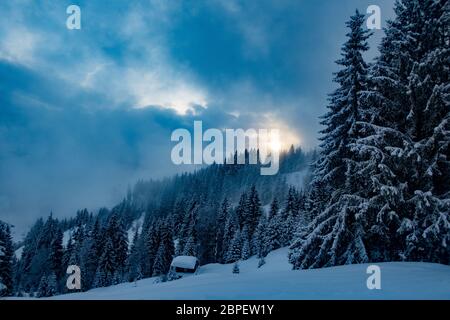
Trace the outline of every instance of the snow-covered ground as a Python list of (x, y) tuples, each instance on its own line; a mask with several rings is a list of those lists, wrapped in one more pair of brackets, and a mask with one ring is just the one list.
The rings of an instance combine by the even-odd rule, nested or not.
[(22, 259), (21, 258), (24, 247), (25, 246), (23, 246), (19, 247), (16, 251), (15, 249), (15, 255), (18, 260)]
[(233, 264), (224, 265), (216, 264), (211, 264), (200, 267), (199, 273), (182, 279), (163, 283), (155, 283), (155, 278), (146, 279), (133, 283), (127, 283), (109, 287), (94, 289), (84, 293), (76, 293), (54, 297), (51, 299), (80, 299), (84, 300), (95, 299), (189, 299), (294, 299), (450, 299), (450, 266), (426, 263), (382, 263), (378, 264), (381, 268), (381, 290), (368, 290), (366, 283), (369, 276), (366, 272), (368, 265), (352, 265), (322, 269), (293, 271), (287, 259), (288, 248), (283, 248), (270, 253), (266, 260), (266, 264), (257, 269), (258, 260), (254, 257), (240, 263), (240, 274), (232, 274)]
[(72, 228), (67, 230), (63, 232), (63, 236), (62, 243), (63, 247), (66, 248), (73, 234), (76, 230), (78, 228), (74, 227)]
[(143, 224), (144, 224), (145, 215), (143, 212), (140, 217), (132, 222), (132, 223), (131, 227), (127, 230), (127, 234), (128, 244), (129, 248), (131, 248), (136, 231), (138, 231), (138, 233), (141, 233)]

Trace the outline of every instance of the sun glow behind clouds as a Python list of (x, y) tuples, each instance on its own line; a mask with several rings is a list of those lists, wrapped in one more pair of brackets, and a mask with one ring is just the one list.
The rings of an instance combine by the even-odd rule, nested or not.
[(271, 142), (270, 147), (271, 151), (276, 152), (280, 152), (281, 150), (281, 144), (279, 140), (280, 139), (273, 139)]
[(272, 128), (279, 130), (279, 137), (269, 137), (269, 141), (266, 142), (269, 147), (272, 151), (277, 151), (279, 152), (287, 150), (293, 145), (296, 146), (300, 146), (302, 142), (300, 135), (282, 121), (277, 119), (274, 114), (268, 113), (264, 115), (263, 123), (265, 123), (264, 127), (269, 129)]

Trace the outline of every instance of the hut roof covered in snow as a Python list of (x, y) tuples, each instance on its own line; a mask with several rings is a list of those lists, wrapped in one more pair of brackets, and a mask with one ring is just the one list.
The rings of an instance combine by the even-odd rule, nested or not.
[(171, 264), (171, 266), (181, 268), (191, 269), (195, 269), (197, 265), (198, 261), (198, 260), (196, 257), (192, 256), (178, 256), (174, 258)]

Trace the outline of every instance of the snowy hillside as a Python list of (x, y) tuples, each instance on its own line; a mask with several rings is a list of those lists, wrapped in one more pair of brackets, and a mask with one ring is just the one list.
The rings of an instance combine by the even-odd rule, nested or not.
[(66, 248), (73, 234), (76, 230), (76, 227), (69, 229), (63, 232), (63, 237), (62, 244), (64, 248)]
[(382, 290), (368, 290), (366, 284), (367, 276), (366, 271), (368, 265), (354, 265), (312, 270), (293, 271), (287, 260), (287, 247), (270, 253), (266, 260), (266, 264), (257, 270), (258, 260), (254, 257), (240, 263), (240, 274), (232, 274), (232, 265), (209, 264), (201, 267), (198, 275), (192, 275), (180, 280), (163, 283), (155, 283), (155, 278), (146, 279), (133, 283), (126, 283), (106, 288), (97, 288), (84, 293), (79, 293), (57, 296), (51, 299), (79, 299), (83, 300), (96, 299), (224, 299), (450, 299), (450, 267), (442, 265), (425, 263), (380, 263)]
[(143, 224), (144, 224), (145, 215), (143, 212), (139, 218), (133, 221), (131, 226), (127, 231), (127, 236), (128, 244), (129, 248), (130, 248), (133, 242), (133, 239), (135, 235), (136, 231), (140, 234), (142, 231)]
[(25, 246), (23, 246), (19, 247), (16, 251), (15, 249), (15, 255), (16, 259), (20, 260), (21, 258), (24, 247)]

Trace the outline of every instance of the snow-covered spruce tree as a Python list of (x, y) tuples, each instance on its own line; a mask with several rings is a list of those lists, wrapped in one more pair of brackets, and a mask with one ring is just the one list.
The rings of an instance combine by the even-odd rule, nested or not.
[(138, 276), (138, 271), (140, 268), (141, 255), (141, 251), (142, 247), (140, 245), (141, 243), (140, 238), (138, 227), (135, 232), (130, 250), (127, 261), (127, 277), (129, 282), (133, 282), (137, 280)]
[(286, 203), (284, 208), (281, 214), (282, 225), (281, 226), (282, 232), (282, 236), (281, 241), (283, 247), (290, 244), (293, 238), (294, 234), (296, 228), (300, 222), (299, 214), (298, 193), (294, 187), (290, 187), (286, 199)]
[[(253, 239), (252, 238), (257, 227), (261, 216), (263, 215), (262, 211), (261, 202), (257, 191), (255, 185), (253, 185), (249, 193), (247, 201), (247, 205), (248, 217), (247, 224), (249, 239)], [(255, 253), (255, 249), (253, 247), (251, 252)]]
[(306, 205), (309, 223), (320, 214), (326, 207), (332, 193), (330, 186), (325, 180), (325, 176), (320, 175), (325, 171), (320, 171), (321, 165), (324, 165), (323, 158), (318, 158), (312, 163), (311, 168), (312, 174), (311, 181), (308, 187), (309, 191), (307, 196)]
[(39, 298), (46, 297), (50, 297), (56, 295), (58, 292), (58, 288), (56, 276), (52, 271), (50, 274), (42, 276), (37, 290), (36, 295)]
[(183, 228), (183, 237), (184, 245), (183, 250), (181, 254), (189, 256), (197, 256), (199, 247), (198, 239), (197, 234), (197, 215), (199, 207), (195, 202), (189, 211), (186, 225)]
[(216, 243), (214, 255), (215, 255), (215, 261), (221, 263), (223, 262), (223, 241), (226, 221), (229, 214), (230, 206), (229, 208), (229, 203), (227, 198), (226, 197), (223, 201), (220, 209), (216, 219), (216, 232), (215, 245)]
[[(188, 240), (191, 241), (190, 245), (192, 246), (197, 239), (196, 238), (196, 230), (197, 218), (198, 204), (196, 201), (192, 201), (190, 205), (189, 204), (189, 209), (185, 212), (185, 216), (183, 218), (183, 222), (179, 233), (177, 246), (176, 249), (176, 255), (183, 255), (185, 250), (185, 245)], [(193, 251), (192, 247), (188, 249)]]
[(237, 214), (232, 210), (229, 210), (228, 215), (226, 219), (224, 231), (222, 249), (223, 247), (223, 256), (222, 260), (225, 262), (228, 262), (228, 252), (231, 246), (232, 241), (235, 234), (239, 229), (239, 223), (237, 218)]
[(40, 280), (39, 285), (37, 289), (36, 296), (38, 298), (47, 297), (48, 278), (46, 275), (43, 275)]
[(238, 204), (235, 210), (239, 229), (242, 229), (244, 225), (249, 223), (250, 219), (250, 216), (248, 210), (248, 200), (247, 193), (243, 192), (240, 197), (240, 199)]
[(51, 244), (57, 235), (58, 225), (58, 221), (50, 215), (44, 224), (43, 219), (39, 219), (35, 226), (30, 231), (24, 244), (24, 248), (22, 257), (24, 258), (20, 265), (20, 275), (18, 278), (17, 287), (21, 286), (26, 292), (31, 292), (36, 290), (42, 276), (47, 275), (52, 270), (51, 251)]
[(189, 203), (186, 199), (182, 198), (175, 203), (170, 219), (171, 225), (173, 229), (173, 234), (175, 239), (176, 238), (178, 237), (181, 230), (181, 229), (186, 212), (187, 207)]
[(252, 247), (256, 250), (255, 253), (258, 258), (265, 256), (267, 253), (265, 243), (265, 239), (268, 225), (266, 216), (262, 215), (259, 222), (258, 226), (254, 233)]
[(94, 287), (102, 286), (106, 286), (123, 281), (128, 249), (127, 238), (124, 226), (118, 213), (113, 213), (109, 218), (106, 228), (103, 235), (103, 246), (99, 260), (94, 281)]
[(95, 287), (102, 287), (111, 285), (113, 283), (113, 279), (115, 274), (118, 269), (117, 262), (115, 255), (115, 250), (112, 238), (108, 237), (106, 240), (103, 253), (99, 260), (98, 267), (96, 273), (94, 284)]
[(239, 220), (239, 224), (241, 232), (242, 241), (244, 241), (245, 237), (248, 239), (251, 246), (251, 251), (250, 255), (257, 254), (258, 250), (257, 239), (255, 239), (255, 233), (259, 224), (262, 213), (261, 202), (257, 191), (255, 185), (253, 185), (249, 192), (242, 194), (238, 205), (236, 209), (237, 216)]
[(271, 203), (269, 212), (268, 217), (269, 220), (276, 216), (278, 214), (279, 210), (279, 206), (277, 198), (274, 198)]
[(89, 231), (87, 237), (84, 242), (81, 252), (82, 261), (80, 266), (82, 274), (81, 283), (82, 290), (88, 290), (92, 288), (94, 284), (96, 272), (98, 266), (99, 258), (102, 254), (102, 247), (101, 232), (100, 223), (98, 218), (96, 218), (92, 225), (89, 227)]
[(162, 246), (162, 242), (159, 247), (156, 255), (155, 260), (153, 267), (153, 272), (152, 276), (160, 276), (166, 273), (165, 270), (165, 263), (164, 259), (165, 253), (165, 248), (163, 244)]
[(175, 249), (173, 243), (173, 237), (171, 231), (166, 223), (162, 223), (160, 230), (160, 244), (155, 258), (155, 262), (153, 268), (153, 276), (165, 275), (169, 270), (174, 254)]
[(145, 277), (151, 277), (153, 273), (153, 267), (158, 248), (159, 248), (159, 232), (155, 222), (150, 225), (145, 232), (145, 228), (143, 232), (144, 234), (143, 238), (144, 244), (143, 243), (144, 251), (142, 257), (141, 264), (144, 276)]
[(95, 275), (93, 287), (96, 288), (109, 286), (111, 283), (111, 282), (105, 272), (100, 268), (98, 268)]
[(380, 56), (372, 68), (370, 78), (371, 88), (364, 95), (366, 109), (364, 120), (358, 124), (362, 136), (352, 148), (366, 161), (360, 163), (360, 175), (368, 184), (361, 189), (366, 190), (367, 208), (372, 218), (370, 231), (367, 237), (370, 248), (370, 260), (375, 261), (406, 260), (439, 262), (448, 264), (450, 253), (448, 245), (450, 237), (449, 206), (449, 84), (449, 40), (448, 31), (449, 1), (398, 1), (395, 7), (396, 19), (390, 22), (380, 48)]
[(86, 235), (85, 229), (85, 225), (83, 225), (81, 219), (77, 224), (73, 233), (71, 236), (71, 245), (72, 243), (71, 250), (71, 254), (68, 261), (68, 264), (73, 265), (80, 265), (81, 263), (81, 251)]
[(360, 95), (366, 88), (367, 66), (362, 57), (362, 53), (368, 50), (367, 40), (370, 35), (362, 27), (363, 16), (358, 12), (347, 24), (348, 28), (353, 28), (348, 35), (349, 39), (342, 49), (342, 59), (336, 62), (344, 68), (335, 75), (334, 81), (338, 83), (339, 87), (329, 98), (329, 110), (322, 118), (321, 124), (326, 127), (322, 132), (321, 154), (313, 166), (313, 174), (308, 199), (309, 211), (308, 215), (313, 219), (323, 212), (333, 198), (339, 195), (342, 186), (345, 182), (346, 178), (347, 164), (345, 159), (349, 157), (349, 144), (353, 142), (357, 136), (354, 123), (359, 120)]
[(63, 247), (62, 243), (63, 239), (63, 234), (60, 228), (58, 226), (54, 236), (54, 237), (51, 241), (50, 245), (49, 262), (51, 269), (57, 280), (61, 279), (63, 272), (62, 260), (64, 251), (63, 252)]
[(364, 237), (366, 218), (359, 210), (365, 205), (358, 196), (345, 187), (353, 184), (347, 180), (352, 178), (349, 173), (354, 155), (349, 146), (358, 139), (358, 131), (355, 124), (360, 120), (361, 98), (361, 93), (367, 89), (367, 65), (364, 61), (362, 54), (368, 50), (367, 40), (370, 36), (368, 31), (364, 30), (365, 17), (357, 11), (346, 24), (351, 31), (347, 34), (348, 40), (342, 48), (342, 58), (336, 62), (343, 68), (335, 75), (335, 81), (339, 86), (330, 97), (329, 111), (323, 118), (323, 123), (322, 154), (315, 171), (316, 176), (330, 194), (326, 208), (321, 212), (307, 228), (302, 230), (292, 244), (289, 258), (295, 269), (302, 268), (310, 268), (361, 262), (366, 262), (368, 258), (364, 242)]
[(72, 236), (70, 236), (67, 242), (66, 248), (63, 250), (62, 263), (63, 266), (68, 266), (70, 265), (70, 261), (74, 250), (73, 239), (72, 241)]
[(47, 280), (47, 289), (46, 296), (50, 297), (58, 294), (59, 290), (58, 289), (58, 285), (57, 278), (54, 272), (52, 272), (48, 275)]
[(263, 256), (265, 256), (271, 251), (279, 248), (282, 246), (283, 230), (283, 221), (281, 216), (282, 214), (279, 209), (278, 203), (276, 199), (274, 199), (271, 206), (269, 213), (269, 217), (266, 229), (264, 233), (262, 248)]
[(418, 8), (411, 12), (411, 25), (417, 25), (415, 38), (416, 46), (412, 52), (411, 70), (408, 77), (407, 90), (409, 112), (406, 118), (406, 134), (411, 138), (411, 143), (408, 147), (409, 155), (408, 159), (411, 172), (409, 176), (406, 202), (407, 206), (406, 214), (402, 219), (402, 224), (399, 231), (405, 241), (405, 247), (401, 254), (403, 260), (440, 262), (450, 264), (450, 178), (449, 174), (450, 162), (450, 60), (449, 31), (450, 5), (448, 1), (433, 1), (429, 0), (417, 3)]
[(127, 257), (128, 247), (128, 243), (126, 230), (121, 217), (114, 213), (110, 219), (106, 232), (111, 239), (114, 246), (114, 256), (116, 267), (116, 271), (122, 275), (125, 269)]
[(381, 54), (371, 68), (367, 83), (367, 89), (360, 94), (360, 117), (355, 125), (358, 135), (357, 139), (348, 144), (353, 156), (347, 159), (347, 176), (344, 187), (347, 193), (353, 197), (357, 206), (355, 217), (359, 217), (360, 226), (364, 229), (362, 244), (369, 260), (374, 262), (398, 260), (401, 247), (401, 241), (397, 233), (400, 223), (402, 212), (406, 206), (405, 200), (406, 180), (400, 177), (408, 175), (409, 166), (405, 156), (410, 153), (404, 149), (409, 143), (409, 138), (399, 129), (404, 122), (401, 117), (404, 100), (403, 93), (405, 89), (402, 83), (398, 67), (401, 63), (389, 67), (390, 59), (394, 57), (401, 57), (404, 52), (394, 52), (393, 43), (401, 43), (402, 36), (388, 28), (386, 32), (387, 38), (383, 39), (381, 47)]
[(247, 227), (245, 226), (241, 234), (241, 246), (242, 244), (241, 253), (241, 259), (243, 260), (247, 260), (251, 255), (251, 250), (250, 241), (248, 237), (248, 234)]
[(14, 254), (13, 245), (10, 229), (10, 226), (0, 220), (0, 288), (0, 296), (10, 296), (13, 291), (13, 258)]
[(197, 256), (198, 254), (198, 244), (195, 232), (194, 234), (193, 234), (187, 238), (182, 255), (189, 256)]
[(242, 253), (242, 239), (240, 230), (236, 230), (229, 247), (227, 254), (226, 262), (228, 263), (235, 262), (241, 259)]
[(31, 267), (33, 258), (37, 250), (37, 243), (44, 223), (42, 218), (39, 218), (27, 234), (24, 241), (23, 246), (24, 248), (21, 256), (19, 268), (16, 270), (17, 280), (17, 286), (22, 288), (26, 292), (31, 292), (32, 287), (36, 286), (35, 283), (40, 281), (40, 278), (31, 279)]

